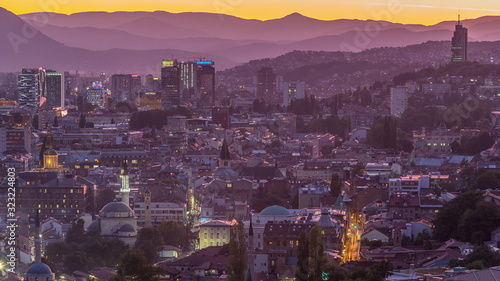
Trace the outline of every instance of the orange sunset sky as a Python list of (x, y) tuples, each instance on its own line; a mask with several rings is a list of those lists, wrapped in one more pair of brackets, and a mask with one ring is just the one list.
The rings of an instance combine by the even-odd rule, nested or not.
[(387, 20), (402, 23), (433, 24), (446, 20), (456, 20), (459, 9), (463, 19), (474, 18), (489, 15), (500, 15), (500, 0), (478, 0), (474, 1), (458, 0), (353, 0), (253, 0), (185, 0), (181, 1), (167, 0), (111, 0), (20, 0), (18, 1), (2, 1), (2, 7), (17, 14), (48, 11), (68, 14), (87, 11), (149, 11), (162, 10), (170, 12), (203, 12), (228, 14), (244, 18), (265, 20), (282, 17), (293, 12), (297, 12), (310, 17), (326, 20), (345, 18), (352, 19), (366, 19)]

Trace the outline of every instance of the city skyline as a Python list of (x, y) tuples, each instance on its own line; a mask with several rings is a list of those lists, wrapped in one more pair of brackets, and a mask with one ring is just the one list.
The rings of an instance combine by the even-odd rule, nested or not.
[(411, 0), (385, 1), (372, 0), (343, 2), (337, 1), (318, 1), (314, 3), (305, 3), (297, 1), (278, 0), (271, 3), (263, 1), (235, 1), (223, 0), (205, 1), (193, 0), (181, 2), (149, 0), (138, 3), (134, 1), (106, 2), (93, 0), (85, 1), (78, 1), (56, 0), (52, 1), (24, 0), (19, 2), (3, 3), (3, 7), (17, 14), (22, 14), (38, 12), (51, 12), (67, 14), (96, 11), (114, 12), (121, 11), (165, 11), (174, 13), (193, 12), (220, 13), (248, 19), (269, 20), (281, 18), (293, 13), (299, 13), (305, 16), (321, 20), (352, 19), (371, 20), (385, 20), (399, 23), (431, 25), (444, 21), (451, 21), (456, 19), (456, 15), (460, 12), (463, 20), (471, 19), (486, 16), (500, 15), (500, 3), (492, 0), (484, 0), (471, 3), (464, 3), (464, 1), (447, 1), (437, 4), (429, 0), (416, 2)]

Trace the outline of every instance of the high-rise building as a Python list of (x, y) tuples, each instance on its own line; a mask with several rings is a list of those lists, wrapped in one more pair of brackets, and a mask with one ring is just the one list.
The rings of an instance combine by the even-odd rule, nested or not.
[(407, 88), (405, 87), (394, 87), (396, 88), (391, 88), (390, 105), (390, 110), (391, 116), (400, 117), (402, 117), (401, 116), (408, 106), (408, 99)]
[(230, 108), (228, 107), (213, 107), (212, 110), (212, 121), (216, 124), (220, 126), (225, 129), (229, 129), (230, 125)]
[(215, 104), (215, 69), (213, 61), (196, 61), (197, 67), (197, 102), (198, 106), (211, 106)]
[(269, 102), (273, 101), (276, 94), (276, 75), (271, 67), (262, 67), (257, 74), (257, 94), (256, 99), (262, 99), (269, 103)]
[(46, 106), (49, 108), (60, 107), (64, 107), (64, 93), (65, 95), (64, 75), (63, 73), (57, 72), (51, 70), (47, 70), (46, 75), (47, 93)]
[(466, 62), (467, 60), (467, 52), (468, 36), (468, 32), (467, 28), (463, 27), (460, 21), (460, 16), (459, 14), (458, 22), (456, 26), (452, 40), (451, 49), (452, 54), (451, 61), (454, 62)]
[(117, 101), (120, 101), (129, 100), (132, 92), (132, 75), (130, 74), (114, 74), (111, 78), (111, 84), (112, 98)]
[(188, 102), (193, 102), (196, 97), (197, 83), (197, 66), (196, 62), (192, 61), (186, 62), (180, 62), (181, 72), (181, 78), (180, 93), (181, 101)]
[(293, 81), (289, 82), (284, 82), (283, 85), (283, 106), (289, 106), (292, 101), (297, 99), (301, 99), (305, 98), (305, 83), (303, 82), (296, 81)]
[(180, 97), (181, 75), (181, 68), (179, 63), (175, 60), (162, 60), (161, 77), (161, 81), (162, 103), (162, 108), (166, 109), (174, 107), (178, 107), (180, 104)]
[(99, 108), (103, 108), (106, 107), (108, 96), (106, 89), (104, 89), (101, 82), (94, 82), (91, 87), (88, 88), (86, 94), (86, 102), (99, 107)]
[(5, 152), (10, 153), (18, 153), (23, 152), (32, 153), (32, 134), (29, 126), (21, 127), (13, 127), (1, 125), (0, 128), (0, 154)]
[(21, 73), (18, 76), (18, 102), (20, 107), (23, 108), (37, 110), (46, 97), (46, 73), (43, 68), (33, 69), (23, 68)]
[(131, 88), (133, 93), (135, 94), (135, 92), (140, 91), (142, 87), (142, 78), (140, 75), (136, 74), (132, 74), (131, 81)]

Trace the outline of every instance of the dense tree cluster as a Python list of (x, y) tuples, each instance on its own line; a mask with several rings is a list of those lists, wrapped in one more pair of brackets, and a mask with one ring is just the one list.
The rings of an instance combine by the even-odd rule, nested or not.
[(116, 199), (116, 195), (114, 190), (109, 188), (105, 189), (97, 190), (95, 198), (95, 211), (98, 212), (107, 204), (114, 201)]
[(385, 116), (377, 119), (372, 126), (367, 136), (367, 144), (372, 147), (378, 148), (393, 149), (398, 149), (397, 122), (397, 118), (389, 116)]
[(500, 207), (494, 203), (484, 201), (482, 192), (472, 191), (468, 191), (445, 203), (441, 211), (437, 214), (436, 218), (433, 222), (435, 226), (434, 233), (434, 238), (443, 241), (453, 238), (462, 241), (467, 241), (472, 243), (478, 245), (485, 241), (489, 240), (490, 232), (500, 225)]
[(469, 254), (465, 260), (451, 260), (449, 266), (449, 267), (453, 267), (462, 266), (468, 269), (482, 269), (500, 265), (500, 254), (492, 249), (488, 246), (483, 244), (475, 247), (472, 253)]
[(229, 260), (226, 266), (226, 270), (228, 277), (228, 281), (240, 281), (244, 280), (247, 272), (248, 257), (247, 259), (247, 246), (245, 236), (244, 226), (240, 223), (235, 227), (231, 228), (230, 232), (229, 251)]
[(117, 273), (115, 277), (109, 280), (114, 281), (138, 280), (145, 281), (155, 281), (160, 280), (160, 278), (165, 272), (162, 268), (152, 265), (149, 263), (142, 250), (138, 249), (134, 249), (132, 250), (128, 250), (121, 258), (119, 263), (117, 267)]
[(469, 137), (466, 136), (462, 137), (460, 144), (456, 142), (451, 144), (452, 152), (456, 154), (469, 155), (476, 155), (485, 150), (489, 148), (494, 144), (494, 140), (487, 132), (483, 132), (477, 136), (473, 136)]
[(117, 239), (110, 239), (97, 236), (89, 236), (84, 233), (83, 224), (83, 220), (76, 221), (66, 235), (66, 242), (57, 242), (49, 244), (45, 249), (44, 253), (47, 261), (57, 266), (63, 272), (71, 274), (74, 270), (89, 270), (95, 267), (113, 266), (117, 264), (119, 258), (125, 251), (127, 247), (123, 242)]
[(192, 118), (192, 113), (187, 108), (183, 107), (178, 107), (167, 110), (157, 110), (141, 111), (133, 113), (129, 123), (129, 127), (133, 130), (137, 130), (148, 127), (150, 128), (152, 127), (161, 128), (165, 125), (167, 125), (167, 117), (178, 115), (186, 116), (188, 118)]

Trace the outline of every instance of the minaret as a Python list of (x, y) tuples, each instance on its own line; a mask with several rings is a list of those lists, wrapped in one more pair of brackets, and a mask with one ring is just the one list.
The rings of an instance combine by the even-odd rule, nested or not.
[(252, 214), (250, 214), (250, 224), (249, 228), (248, 245), (248, 263), (247, 281), (252, 281), (253, 279), (254, 272), (255, 254), (254, 239), (254, 235), (252, 219)]
[(152, 227), (151, 207), (151, 193), (149, 189), (145, 191), (144, 198), (145, 208), (144, 217), (145, 223), (144, 227), (149, 228), (147, 227)]
[(129, 199), (130, 187), (129, 182), (129, 178), (126, 161), (123, 161), (123, 164), (122, 169), (120, 175), (121, 183), (121, 187), (120, 191), (122, 195), (122, 202), (128, 206), (130, 205)]
[(35, 228), (35, 235), (34, 239), (35, 245), (35, 261), (36, 263), (40, 263), (41, 261), (41, 241), (40, 226), (39, 213), (39, 209), (36, 209)]

